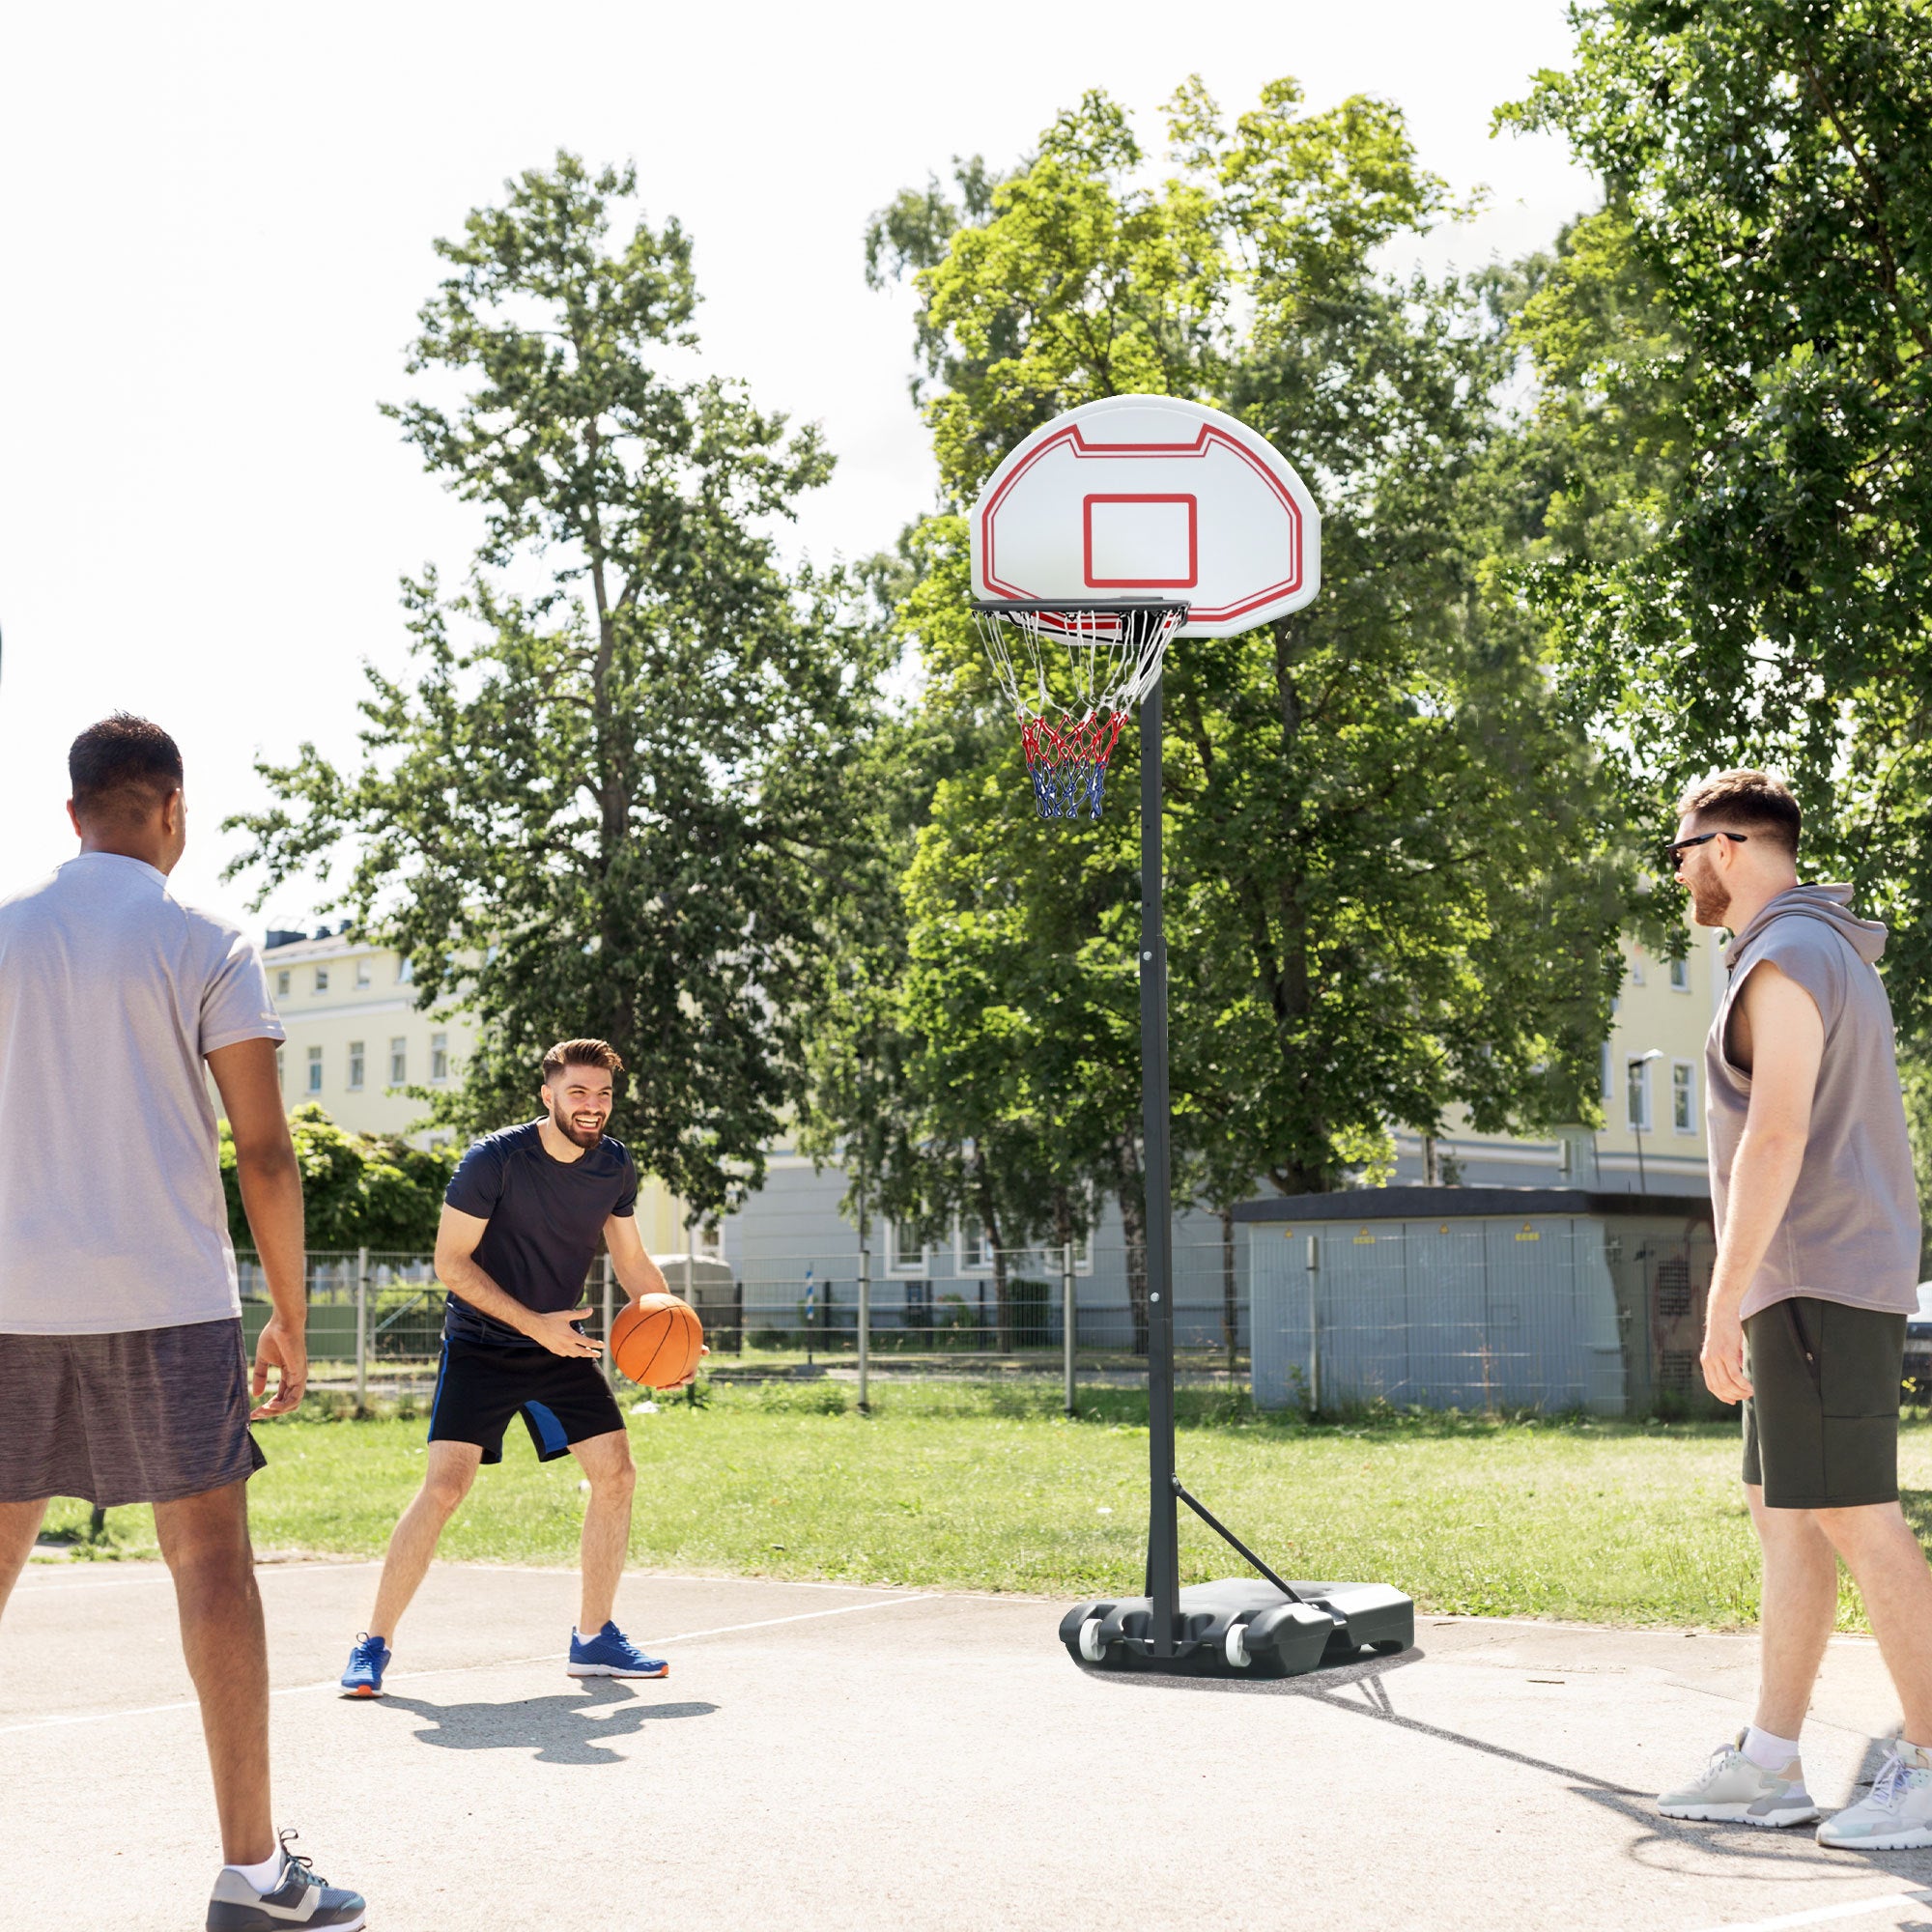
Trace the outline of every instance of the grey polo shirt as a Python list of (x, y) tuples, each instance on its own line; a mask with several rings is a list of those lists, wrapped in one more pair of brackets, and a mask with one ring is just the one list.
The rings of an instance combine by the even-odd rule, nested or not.
[(236, 1316), (240, 1303), (218, 1164), (217, 1125), (204, 1066), (208, 1053), (248, 1038), (283, 1039), (258, 950), (234, 926), (176, 902), (161, 872), (137, 859), (85, 853), (0, 905), (0, 1333), (97, 1334), (173, 1326)]

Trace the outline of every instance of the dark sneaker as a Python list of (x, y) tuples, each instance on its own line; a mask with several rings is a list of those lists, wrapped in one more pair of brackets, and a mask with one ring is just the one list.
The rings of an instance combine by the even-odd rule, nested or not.
[(609, 1620), (595, 1636), (585, 1639), (573, 1630), (567, 1672), (572, 1677), (663, 1678), (668, 1675), (668, 1662), (646, 1657)]
[(365, 1925), (365, 1899), (351, 1890), (331, 1887), (312, 1870), (306, 1858), (289, 1851), (288, 1841), (297, 1834), (291, 1830), (280, 1833), (283, 1863), (277, 1885), (267, 1892), (260, 1892), (234, 1867), (224, 1867), (214, 1884), (206, 1919), (207, 1932), (288, 1932), (288, 1928), (330, 1928), (330, 1932), (355, 1932)]
[(340, 1679), (343, 1694), (355, 1697), (372, 1697), (381, 1695), (383, 1675), (392, 1655), (381, 1636), (372, 1636), (365, 1633), (360, 1635), (353, 1648), (348, 1666)]

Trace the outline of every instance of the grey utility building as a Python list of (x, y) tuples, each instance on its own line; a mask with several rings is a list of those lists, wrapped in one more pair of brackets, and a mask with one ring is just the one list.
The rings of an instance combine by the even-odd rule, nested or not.
[(1254, 1398), (1264, 1407), (1370, 1404), (1469, 1409), (1526, 1407), (1614, 1415), (1708, 1406), (1698, 1369), (1703, 1313), (1715, 1250), (1709, 1198), (1546, 1188), (1394, 1186), (1259, 1201), (1235, 1209), (1248, 1243)]

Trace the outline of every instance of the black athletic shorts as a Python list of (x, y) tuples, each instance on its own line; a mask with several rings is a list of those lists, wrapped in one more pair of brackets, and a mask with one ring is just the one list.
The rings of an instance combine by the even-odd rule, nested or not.
[(1845, 1508), (1897, 1501), (1897, 1447), (1906, 1316), (1805, 1296), (1776, 1302), (1746, 1321), (1746, 1367), (1755, 1394), (1744, 1403), (1744, 1483), (1763, 1487), (1766, 1507), (1801, 1509)]
[(428, 1438), (480, 1445), (485, 1464), (501, 1462), (503, 1435), (513, 1415), (522, 1414), (540, 1461), (547, 1462), (565, 1455), (573, 1443), (624, 1429), (623, 1418), (596, 1359), (557, 1355), (541, 1347), (512, 1348), (444, 1338)]

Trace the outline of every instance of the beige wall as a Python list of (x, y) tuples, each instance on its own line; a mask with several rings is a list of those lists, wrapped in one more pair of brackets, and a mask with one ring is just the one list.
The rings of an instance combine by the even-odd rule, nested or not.
[[(283, 1102), (291, 1110), (313, 1100), (342, 1125), (359, 1133), (404, 1136), (425, 1147), (452, 1140), (452, 1129), (426, 1125), (427, 1104), (401, 1090), (416, 1085), (434, 1090), (458, 1087), (476, 1031), (467, 1015), (434, 1017), (417, 1008), (414, 987), (403, 976), (403, 961), (391, 951), (339, 937), (298, 941), (264, 952), (270, 988), (288, 1036), (280, 1053)], [(655, 1179), (645, 1178), (636, 1210), (645, 1246), (654, 1256), (683, 1251), (683, 1208)], [(537, 1113), (533, 1077), (529, 1119)], [(622, 1121), (612, 1125), (621, 1140)]]

